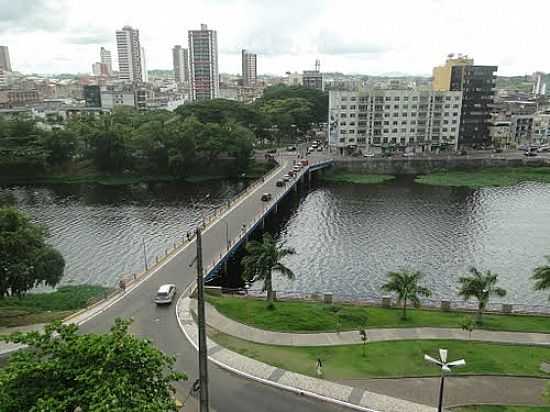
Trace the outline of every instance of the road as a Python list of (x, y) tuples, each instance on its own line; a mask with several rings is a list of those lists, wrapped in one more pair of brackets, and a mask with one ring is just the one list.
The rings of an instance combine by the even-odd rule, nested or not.
[[(189, 381), (177, 385), (178, 399), (184, 399), (192, 383), (198, 376), (197, 353), (188, 342), (179, 328), (175, 313), (175, 304), (168, 307), (158, 307), (151, 301), (160, 284), (175, 283), (180, 291), (195, 281), (195, 268), (189, 266), (196, 254), (194, 241), (164, 264), (160, 270), (141, 285), (128, 293), (126, 297), (101, 314), (82, 325), (81, 329), (86, 332), (108, 331), (115, 318), (134, 319), (130, 330), (136, 335), (148, 338), (165, 353), (175, 355), (177, 359), (176, 368), (189, 376)], [(343, 411), (348, 409), (301, 396), (242, 378), (211, 364), (209, 368), (211, 406), (214, 411), (243, 412), (279, 412), (284, 410), (311, 411)], [(273, 177), (269, 179), (238, 206), (207, 229), (203, 235), (203, 251), (205, 264), (212, 261), (226, 245), (226, 222), (231, 238), (236, 238), (243, 224), (248, 224), (252, 218), (265, 204), (259, 199), (262, 192), (278, 193), (284, 189), (276, 187), (275, 183), (291, 166), (287, 166)], [(196, 410), (197, 400), (191, 397), (184, 410)], [(295, 156), (282, 157), (281, 162), (290, 165)]]

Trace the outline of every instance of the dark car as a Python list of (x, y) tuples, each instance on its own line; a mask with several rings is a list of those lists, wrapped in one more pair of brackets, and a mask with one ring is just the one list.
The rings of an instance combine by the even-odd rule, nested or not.
[(276, 185), (277, 187), (281, 187), (285, 185), (285, 181), (281, 179), (276, 181)]
[(465, 150), (461, 150), (459, 154), (462, 156), (465, 156), (469, 153)]
[(272, 197), (271, 193), (263, 193), (261, 197), (261, 200), (264, 201), (269, 201), (273, 198)]
[(537, 156), (537, 153), (533, 151), (527, 151), (523, 154), (528, 157), (533, 157)]
[(277, 153), (277, 149), (271, 149), (266, 151), (268, 152), (266, 153), (273, 154)]

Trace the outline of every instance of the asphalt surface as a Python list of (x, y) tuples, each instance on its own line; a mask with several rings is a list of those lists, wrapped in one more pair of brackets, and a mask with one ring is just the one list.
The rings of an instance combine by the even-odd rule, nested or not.
[[(198, 376), (198, 364), (197, 353), (184, 336), (179, 327), (175, 313), (175, 301), (171, 306), (161, 307), (154, 304), (152, 300), (159, 286), (166, 283), (174, 283), (180, 292), (197, 279), (195, 267), (189, 267), (197, 252), (193, 241), (170, 260), (154, 275), (137, 288), (129, 292), (126, 297), (101, 314), (83, 324), (80, 328), (85, 332), (107, 331), (111, 326), (115, 318), (134, 319), (130, 330), (136, 335), (148, 338), (160, 349), (168, 354), (175, 355), (177, 359), (176, 368), (190, 376), (188, 381), (177, 385), (178, 399), (185, 399), (193, 382)], [(307, 411), (349, 411), (349, 409), (298, 395), (263, 384), (251, 381), (228, 372), (210, 363), (209, 372), (211, 409), (217, 411), (240, 412), (278, 412), (286, 410)], [(269, 192), (274, 195), (285, 189), (276, 187), (275, 182), (289, 170), (296, 155), (281, 160), (281, 164), (288, 162), (286, 167), (259, 187), (237, 207), (207, 229), (203, 234), (203, 254), (205, 267), (216, 258), (226, 245), (226, 223), (230, 238), (235, 238), (242, 229), (243, 224), (249, 224), (251, 220), (266, 204), (259, 199), (262, 193)], [(197, 399), (193, 395), (184, 406), (184, 411), (197, 410)]]

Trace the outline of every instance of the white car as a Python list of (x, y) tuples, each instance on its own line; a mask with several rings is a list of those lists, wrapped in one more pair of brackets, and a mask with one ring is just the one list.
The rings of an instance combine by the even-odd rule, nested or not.
[(294, 171), (297, 172), (301, 170), (301, 166), (297, 165), (296, 164), (293, 168)]
[(282, 179), (286, 182), (289, 182), (291, 178), (290, 175), (286, 174), (285, 174)]
[(365, 153), (363, 156), (363, 157), (367, 158), (371, 158), (376, 156), (375, 155), (374, 153)]
[(408, 153), (403, 153), (402, 156), (405, 157), (413, 157), (416, 155), (412, 152), (406, 152)]
[(165, 284), (161, 286), (160, 286), (154, 299), (155, 304), (168, 304), (172, 303), (172, 301), (176, 293), (176, 286), (173, 284)]

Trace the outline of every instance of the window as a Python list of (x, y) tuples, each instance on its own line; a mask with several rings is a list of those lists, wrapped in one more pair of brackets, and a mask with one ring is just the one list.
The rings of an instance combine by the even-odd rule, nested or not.
[(394, 105), (394, 110), (398, 110), (399, 109), (399, 105)]
[(393, 115), (393, 117), (399, 117), (399, 113), (398, 112), (394, 112)]
[(397, 126), (398, 125), (398, 121), (394, 121), (393, 120), (392, 125)]
[(459, 108), (459, 105), (457, 104), (453, 104), (453, 108)]
[(392, 133), (397, 133), (398, 131), (397, 127), (396, 129), (395, 127), (393, 130), (392, 128)]
[(341, 99), (341, 101), (347, 101), (347, 97), (346, 96), (342, 96)]
[(356, 110), (356, 105), (350, 105), (349, 109), (352, 110)]
[(354, 113), (350, 113), (349, 117), (351, 118), (355, 118), (356, 116), (356, 114)]
[(383, 143), (388, 143), (388, 137), (384, 137), (383, 139)]
[(411, 117), (416, 117), (417, 116), (417, 112), (412, 112), (411, 115)]
[(408, 105), (403, 105), (402, 108), (402, 110), (408, 110)]
[(391, 106), (389, 105), (385, 105), (384, 108), (386, 110), (390, 110)]
[(453, 112), (453, 116), (458, 116), (458, 112)]
[(352, 101), (356, 101), (357, 100), (356, 97), (351, 97), (350, 100)]
[(409, 99), (408, 95), (407, 97), (406, 95), (403, 99), (403, 101), (408, 101)]
[(344, 135), (342, 134), (347, 134), (347, 131), (346, 130), (342, 130), (341, 129), (340, 134)]
[(401, 144), (405, 144), (406, 139), (403, 137), (401, 139), (400, 137), (400, 142)]
[(451, 114), (448, 112), (444, 112), (444, 116), (448, 116)]
[(345, 138), (340, 138), (339, 141), (341, 143), (345, 143)]
[(389, 129), (385, 128), (387, 129), (383, 129), (383, 133), (387, 133), (385, 134), (389, 133)]
[(400, 97), (399, 96), (395, 96), (394, 99), (394, 101), (400, 101)]
[(384, 118), (389, 118), (390, 116), (390, 114), (388, 113), (384, 113)]
[(405, 121), (404, 119), (402, 122), (401, 120), (401, 125), (406, 125), (407, 123), (406, 119)]
[(451, 99), (451, 97), (450, 96), (446, 96), (445, 100), (448, 101), (452, 100)]
[(397, 142), (397, 138), (396, 137), (392, 137), (391, 140), (392, 143), (396, 143)]
[(385, 99), (385, 101), (391, 101), (391, 97), (390, 96), (386, 96)]
[(444, 124), (449, 124), (449, 121), (448, 120), (444, 120), (443, 123)]
[(452, 106), (449, 104), (445, 104), (444, 107), (446, 109), (448, 109)]
[(401, 115), (403, 117), (408, 117), (408, 113), (406, 112), (402, 112)]
[(349, 125), (351, 126), (355, 126), (355, 122), (350, 122)]
[(418, 101), (418, 97), (417, 96), (413, 96), (412, 99), (412, 101)]
[(347, 118), (347, 114), (345, 113), (340, 113), (340, 118)]
[(384, 126), (389, 125), (389, 121), (384, 121), (383, 124), (386, 125)]
[(416, 129), (412, 128), (410, 129), (410, 133), (415, 133), (416, 131)]
[(347, 106), (345, 105), (341, 105), (341, 110), (346, 110), (347, 108)]
[(407, 129), (405, 128), (401, 128), (401, 133), (406, 133), (407, 131)]
[(456, 127), (452, 127), (451, 130), (451, 132), (456, 132)]
[(348, 124), (344, 121), (342, 122), (340, 122), (340, 126), (345, 126)]

